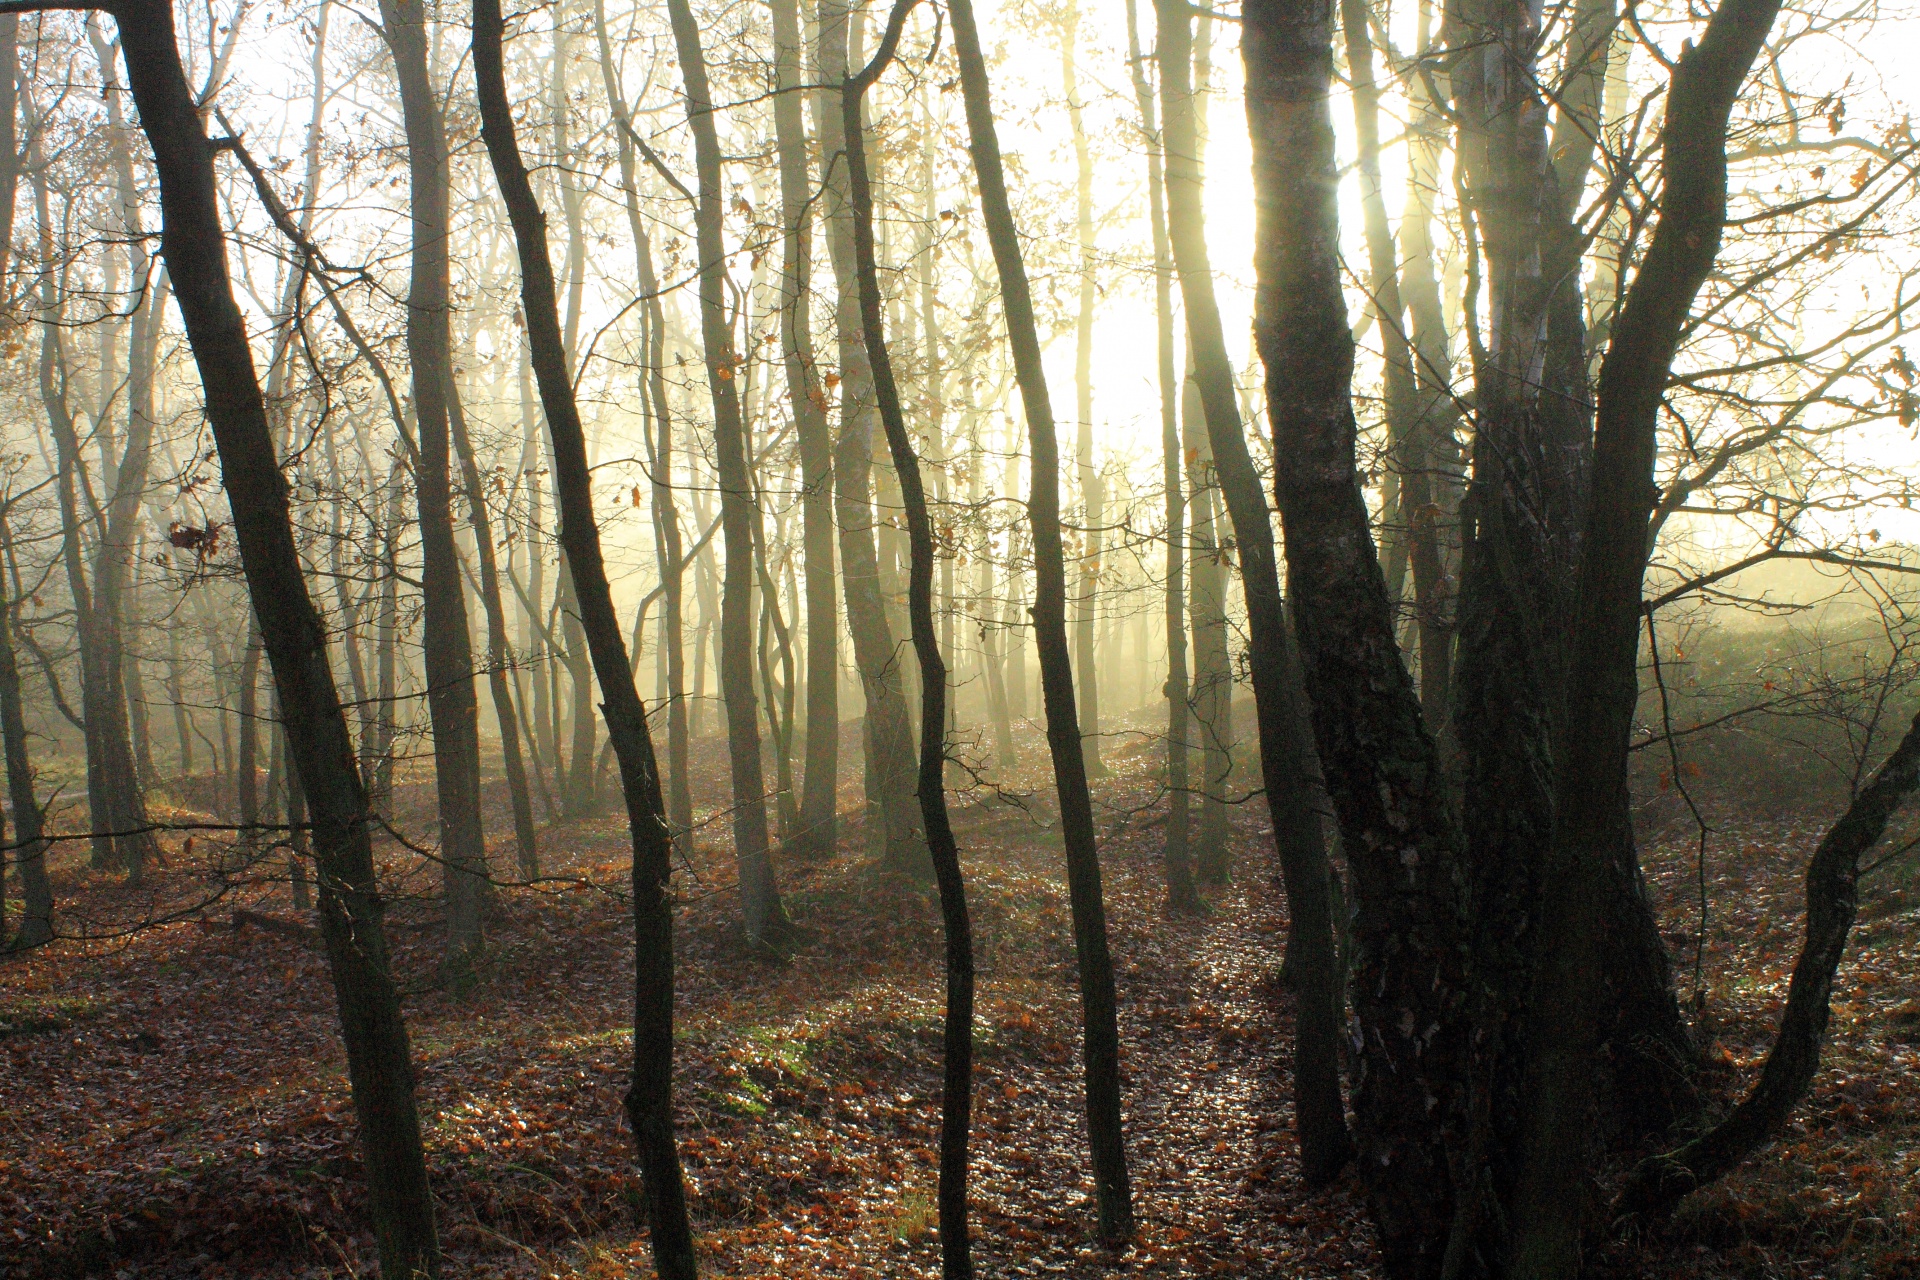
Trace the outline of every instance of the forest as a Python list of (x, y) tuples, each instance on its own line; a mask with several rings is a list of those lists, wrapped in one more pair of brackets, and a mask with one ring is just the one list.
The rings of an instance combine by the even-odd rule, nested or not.
[(1920, 1270), (1920, 400), (1908, 326), (1920, 324), (1920, 13), (1869, 0), (349, 0), (0, 0), (0, 1276), (158, 1278), (1373, 1277), (1383, 1280), (1899, 1280)]

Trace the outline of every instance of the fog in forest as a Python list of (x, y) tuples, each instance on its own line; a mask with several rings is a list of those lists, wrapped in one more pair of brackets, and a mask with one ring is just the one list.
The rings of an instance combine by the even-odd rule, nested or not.
[(1920, 1266), (1920, 816), (1920, 522), (1915, 518), (1920, 270), (1917, 15), (1875, 2), (1485, 0), (553, 1), (3, 0), (0, 36), (0, 1274), (28, 1277), (1375, 1276), (1396, 1280), (1913, 1275)]

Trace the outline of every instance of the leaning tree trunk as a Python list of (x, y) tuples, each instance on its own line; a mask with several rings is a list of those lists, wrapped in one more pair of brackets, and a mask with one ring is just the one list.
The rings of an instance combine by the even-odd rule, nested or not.
[(1332, 0), (1307, 5), (1253, 0), (1243, 8), (1243, 52), (1256, 198), (1256, 337), (1264, 364), (1294, 613), (1321, 765), (1338, 817), (1356, 901), (1353, 928), (1353, 1009), (1359, 1025), (1352, 1097), (1360, 1168), (1389, 1276), (1426, 1276), (1439, 1271), (1454, 1210), (1447, 1134), (1461, 1119), (1467, 993), (1464, 900), (1459, 839), (1448, 810), (1443, 773), (1396, 643), (1391, 608), (1356, 468), (1356, 431), (1350, 385), (1354, 349), (1342, 292), (1334, 139), (1330, 112)]
[(878, 407), (901, 489), (910, 545), (909, 622), (922, 676), (918, 795), (940, 897), (945, 938), (946, 997), (938, 1206), (944, 1280), (970, 1280), (973, 1272), (968, 1236), (967, 1151), (970, 1120), (974, 970), (971, 930), (961, 865), (944, 793), (944, 768), (947, 745), (947, 671), (935, 629), (933, 604), (935, 540), (919, 464), (906, 423), (883, 330), (881, 293), (874, 251), (873, 208), (861, 123), (862, 96), (894, 57), (905, 19), (917, 0), (896, 0), (873, 62), (845, 83), (843, 114), (864, 341), (874, 375)]
[(1121, 1121), (1116, 1003), (1090, 794), (1074, 703), (1074, 684), (1066, 628), (1066, 587), (1059, 498), (1059, 449), (1028, 279), (1004, 175), (985, 65), (970, 0), (949, 3), (973, 161), (985, 223), (1001, 286), (1001, 298), (1028, 427), (1032, 471), (1028, 512), (1034, 547), (1036, 587), (1032, 614), (1040, 660), (1048, 739), (1059, 802), (1080, 981), (1087, 1112), (1100, 1236), (1110, 1244), (1124, 1243), (1133, 1233), (1133, 1212)]
[(532, 356), (553, 449), (556, 496), (561, 508), (561, 537), (574, 572), (581, 614), (617, 759), (633, 842), (633, 911), (636, 943), (633, 1076), (625, 1104), (641, 1164), (656, 1271), (668, 1280), (692, 1280), (697, 1270), (679, 1157), (674, 1141), (672, 1098), (673, 998), (672, 839), (644, 707), (638, 696), (607, 579), (595, 515), (585, 438), (569, 373), (542, 214), (516, 140), (503, 60), (504, 17), (498, 0), (474, 0), (473, 57), (485, 145), (512, 224), (521, 268), (521, 298)]
[(1616, 1200), (1614, 1218), (1662, 1214), (1689, 1193), (1717, 1179), (1776, 1136), (1809, 1087), (1817, 1071), (1830, 1013), (1832, 986), (1856, 912), (1861, 858), (1879, 841), (1895, 811), (1920, 783), (1920, 717), (1916, 717), (1900, 743), (1821, 841), (1805, 871), (1806, 918), (1805, 939), (1793, 973), (1780, 1026), (1758, 1082), (1726, 1118), (1711, 1129), (1674, 1150), (1642, 1161)]
[(308, 593), (290, 523), (289, 491), (275, 451), (243, 319), (233, 299), (214, 179), (214, 151), (179, 59), (171, 5), (161, 0), (131, 0), (114, 10), (133, 97), (154, 154), (162, 207), (161, 247), (202, 382), (242, 562), (283, 706), (289, 739), (308, 793), (321, 886), (322, 926), (342, 1022), (382, 1271), (390, 1275), (437, 1274), (439, 1257), (413, 1091), (413, 1068), (387, 952), (368, 829), (368, 810), (326, 650), (327, 630)]
[(669, 11), (687, 96), (689, 122), (695, 142), (698, 198), (695, 214), (702, 338), (715, 421), (715, 441), (725, 559), (721, 612), (721, 679), (727, 716), (735, 847), (745, 934), (752, 945), (767, 945), (785, 926), (770, 850), (760, 733), (754, 688), (752, 616), (755, 496), (747, 458), (746, 428), (741, 411), (732, 333), (726, 310), (727, 266), (723, 224), (722, 161), (699, 26), (686, 0), (669, 0)]
[(1340, 1005), (1327, 854), (1311, 784), (1310, 748), (1302, 733), (1301, 691), (1293, 679), (1291, 626), (1281, 594), (1272, 527), (1263, 490), (1247, 447), (1213, 284), (1204, 231), (1196, 122), (1190, 72), (1190, 10), (1173, 0), (1157, 0), (1162, 104), (1166, 130), (1169, 237), (1184, 300), (1195, 381), (1213, 448), (1216, 476), (1233, 525), (1248, 613), (1249, 657), (1260, 737), (1262, 771), (1291, 917), (1288, 955), (1293, 968), (1297, 1005), (1293, 1075), (1303, 1174), (1312, 1186), (1330, 1181), (1352, 1156), (1339, 1077)]

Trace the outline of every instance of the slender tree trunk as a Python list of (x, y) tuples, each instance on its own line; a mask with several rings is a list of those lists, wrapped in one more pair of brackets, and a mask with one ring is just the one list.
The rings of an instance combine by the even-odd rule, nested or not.
[(1255, 333), (1264, 364), (1294, 612), (1321, 763), (1339, 819), (1355, 896), (1353, 1002), (1359, 1028), (1353, 1093), (1357, 1154), (1389, 1276), (1428, 1276), (1439, 1271), (1454, 1207), (1446, 1134), (1461, 1117), (1467, 983), (1459, 839), (1448, 811), (1444, 777), (1396, 643), (1392, 613), (1355, 465), (1356, 428), (1351, 403), (1352, 342), (1341, 288), (1331, 97), (1332, 0), (1306, 5), (1254, 0), (1244, 8), (1242, 41), (1257, 204)]
[(382, 31), (394, 61), (408, 146), (411, 235), (410, 284), (407, 305), (407, 340), (419, 450), (415, 471), (423, 566), (423, 655), (431, 724), (448, 933), (446, 959), (449, 971), (465, 981), (484, 943), (484, 914), (490, 890), (481, 808), (478, 711), (468, 616), (453, 525), (449, 403), (454, 392), (450, 321), (450, 170), (444, 124), (428, 65), (427, 12), (421, 0), (381, 0)]
[(739, 368), (726, 311), (727, 254), (724, 246), (722, 164), (699, 27), (686, 0), (669, 0), (671, 23), (687, 94), (689, 122), (694, 136), (699, 197), (695, 216), (700, 274), (699, 297), (707, 375), (714, 411), (725, 564), (721, 611), (723, 692), (727, 712), (735, 845), (745, 934), (752, 945), (768, 945), (786, 926), (771, 857), (753, 665), (752, 610), (755, 500), (737, 382)]
[(596, 0), (594, 15), (604, 85), (613, 113), (625, 208), (634, 246), (640, 288), (646, 295), (644, 337), (647, 365), (643, 379), (644, 419), (651, 430), (647, 448), (652, 470), (650, 489), (652, 512), (661, 553), (662, 625), (669, 747), (667, 798), (669, 822), (678, 838), (685, 838), (692, 825), (688, 762), (689, 740), (684, 674), (683, 584), (685, 563), (678, 512), (672, 488), (673, 422), (665, 386), (665, 322), (650, 241), (641, 212), (630, 115), (618, 77), (605, 18), (604, 0)]
[(241, 829), (241, 842), (250, 848), (257, 839), (260, 810), (258, 767), (260, 735), (259, 696), (259, 673), (264, 654), (259, 622), (250, 613), (244, 657), (240, 667), (238, 695), (238, 759), (235, 781), (234, 803)]
[(777, 83), (781, 91), (773, 105), (779, 160), (783, 230), (782, 253), (781, 345), (787, 388), (801, 453), (807, 623), (806, 686), (806, 755), (796, 851), (803, 856), (830, 856), (836, 844), (838, 748), (838, 613), (834, 553), (832, 444), (826, 414), (827, 398), (818, 375), (811, 328), (812, 208), (803, 101), (802, 41), (797, 0), (775, 0), (772, 5)]
[[(862, 338), (851, 219), (843, 165), (835, 162), (848, 146), (836, 91), (821, 95), (820, 137), (827, 175), (823, 188), (829, 244), (838, 290), (836, 317), (841, 375), (841, 423), (833, 457), (834, 505), (848, 624), (866, 700), (868, 803), (877, 810), (882, 865), (911, 874), (922, 871), (926, 842), (913, 798), (912, 739), (900, 659), (887, 618), (876, 538), (872, 488), (874, 407), (871, 374)], [(822, 84), (837, 85), (847, 77), (851, 27), (844, 0), (822, 0), (818, 10), (817, 77)]]
[(351, 741), (327, 660), (325, 627), (308, 594), (292, 532), (286, 483), (278, 462), (242, 318), (233, 300), (214, 181), (213, 152), (178, 57), (171, 5), (159, 0), (135, 0), (117, 10), (122, 52), (142, 127), (151, 141), (161, 189), (161, 247), (202, 382), (249, 588), (288, 721), (288, 732), (312, 805), (321, 885), (322, 925), (340, 1011), (383, 1274), (398, 1276), (438, 1273), (438, 1251), (413, 1093), (413, 1070), (388, 959), (368, 831), (366, 798), (354, 767)]
[(1194, 874), (1201, 883), (1224, 886), (1230, 878), (1230, 809), (1228, 794), (1231, 771), (1233, 674), (1228, 644), (1227, 600), (1230, 582), (1229, 560), (1231, 539), (1219, 492), (1219, 478), (1200, 396), (1190, 370), (1181, 387), (1188, 483), (1191, 493), (1189, 536), (1192, 558), (1188, 579), (1195, 655), (1190, 708), (1199, 751), (1201, 812), (1193, 848)]
[[(36, 798), (28, 732), (23, 709), (22, 688), (13, 642), (14, 628), (21, 599), (11, 593), (0, 611), (0, 748), (4, 748), (9, 804), (13, 818), (13, 835), (10, 850), (20, 883), (23, 906), (19, 927), (10, 946), (21, 949), (41, 945), (52, 939), (53, 891), (45, 866), (46, 846), (42, 837), (42, 811)], [(0, 21), (0, 74), (11, 85), (11, 71), (17, 65), (6, 46), (17, 20), (8, 16)], [(7, 507), (0, 507), (0, 552), (4, 552), (6, 568), (13, 564), (14, 553)], [(0, 951), (9, 944), (0, 930)]]
[(633, 1081), (625, 1102), (642, 1170), (655, 1267), (664, 1280), (692, 1280), (697, 1270), (673, 1128), (672, 1093), (673, 1025), (672, 840), (644, 708), (636, 690), (608, 585), (595, 516), (587, 452), (561, 331), (544, 221), (518, 147), (503, 63), (504, 20), (498, 0), (474, 0), (473, 59), (486, 148), (513, 226), (521, 269), (522, 305), (555, 462), (556, 495), (562, 511), (561, 537), (576, 572), (582, 616), (617, 758), (633, 842), (633, 908), (636, 946)]
[(882, 327), (882, 301), (874, 250), (873, 209), (861, 122), (862, 96), (895, 55), (905, 19), (916, 0), (896, 0), (874, 60), (845, 85), (843, 111), (864, 341), (874, 375), (880, 415), (901, 486), (910, 543), (909, 621), (922, 675), (918, 796), (940, 896), (946, 945), (946, 997), (938, 1207), (944, 1280), (969, 1280), (973, 1273), (968, 1235), (967, 1150), (970, 1119), (974, 972), (970, 921), (956, 839), (949, 820), (945, 794), (947, 672), (935, 629), (933, 611), (935, 540), (921, 473), (903, 412)]
[(1113, 1246), (1132, 1238), (1133, 1213), (1122, 1129), (1116, 1001), (1090, 795), (1074, 703), (1074, 686), (1066, 632), (1066, 587), (1060, 516), (1058, 444), (1028, 281), (1002, 167), (986, 69), (970, 0), (954, 0), (949, 4), (973, 160), (986, 227), (1001, 284), (1001, 297), (1028, 427), (1033, 469), (1029, 509), (1035, 556), (1036, 587), (1033, 617), (1041, 664), (1042, 687), (1066, 853), (1082, 1005), (1086, 1100), (1100, 1237)]
[[(1433, 101), (1428, 77), (1410, 76), (1411, 134), (1408, 145), (1409, 177), (1399, 230), (1403, 293), (1407, 308), (1419, 401), (1404, 450), (1401, 503), (1412, 571), (1419, 652), (1419, 689), (1425, 721), (1434, 734), (1445, 737), (1452, 691), (1454, 579), (1458, 562), (1459, 448), (1455, 433), (1460, 411), (1452, 383), (1451, 342), (1434, 267), (1438, 253), (1432, 239), (1435, 195), (1441, 182), (1440, 163), (1446, 140), (1446, 115)], [(1431, 0), (1418, 0), (1416, 53), (1424, 59), (1430, 50)]]
[[(1330, 1181), (1353, 1155), (1341, 1095), (1339, 1068), (1340, 1007), (1326, 848), (1311, 785), (1312, 747), (1304, 736), (1300, 686), (1295, 682), (1292, 625), (1283, 604), (1267, 503), (1246, 443), (1213, 285), (1202, 219), (1198, 137), (1188, 74), (1189, 12), (1168, 0), (1157, 0), (1162, 102), (1165, 115), (1169, 236), (1187, 315), (1189, 344), (1222, 498), (1231, 516), (1248, 614), (1249, 652), (1260, 738), (1262, 773), (1292, 919), (1288, 947), (1297, 996), (1294, 1085), (1303, 1174), (1312, 1186)], [(1221, 690), (1230, 712), (1231, 683)]]
[(1104, 481), (1094, 460), (1092, 366), (1095, 293), (1095, 237), (1093, 221), (1093, 166), (1079, 89), (1076, 60), (1080, 12), (1078, 0), (1071, 0), (1066, 10), (1062, 40), (1063, 80), (1076, 166), (1075, 209), (1078, 256), (1078, 291), (1075, 330), (1076, 462), (1085, 523), (1074, 628), (1075, 658), (1080, 674), (1077, 701), (1089, 777), (1098, 778), (1108, 774), (1099, 754), (1099, 674), (1095, 643), (1099, 614), (1099, 591), (1104, 515)]
[(1147, 149), (1150, 222), (1155, 272), (1156, 361), (1161, 405), (1163, 487), (1165, 491), (1166, 539), (1165, 623), (1167, 639), (1167, 677), (1163, 691), (1168, 710), (1166, 780), (1170, 797), (1164, 853), (1169, 908), (1185, 911), (1199, 908), (1189, 845), (1188, 741), (1190, 712), (1188, 684), (1185, 593), (1187, 517), (1180, 421), (1181, 386), (1176, 369), (1173, 312), (1174, 267), (1166, 222), (1163, 149), (1157, 102), (1140, 45), (1136, 0), (1127, 0), (1128, 43), (1133, 85)]

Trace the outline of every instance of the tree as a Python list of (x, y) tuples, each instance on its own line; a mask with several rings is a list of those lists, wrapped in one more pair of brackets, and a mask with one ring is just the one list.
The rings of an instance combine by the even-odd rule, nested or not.
[(581, 619), (602, 694), (602, 708), (614, 746), (633, 844), (633, 909), (636, 951), (633, 1075), (625, 1103), (641, 1165), (656, 1270), (671, 1280), (692, 1280), (697, 1271), (673, 1124), (672, 1099), (673, 1027), (672, 842), (646, 715), (635, 687), (606, 575), (593, 506), (590, 468), (563, 340), (543, 217), (519, 150), (503, 62), (504, 19), (498, 0), (474, 0), (473, 51), (484, 143), (512, 225), (520, 264), (522, 308), (555, 462), (555, 491), (562, 513), (561, 537), (579, 594)]
[(1035, 593), (1032, 615), (1040, 662), (1047, 731), (1065, 845), (1082, 1008), (1084, 1077), (1100, 1237), (1114, 1246), (1132, 1237), (1133, 1215), (1121, 1124), (1116, 1000), (1090, 795), (1074, 703), (1074, 689), (1065, 618), (1065, 572), (1060, 520), (1058, 443), (1029, 287), (1002, 166), (985, 63), (969, 0), (956, 0), (950, 6), (972, 157), (985, 223), (1001, 285), (1002, 304), (1027, 423), (1032, 460), (1029, 518), (1035, 561)]

